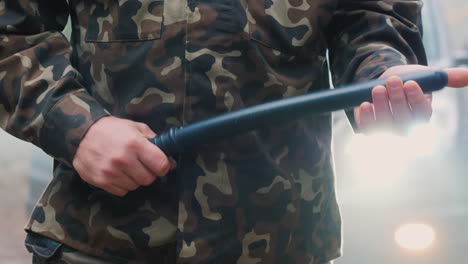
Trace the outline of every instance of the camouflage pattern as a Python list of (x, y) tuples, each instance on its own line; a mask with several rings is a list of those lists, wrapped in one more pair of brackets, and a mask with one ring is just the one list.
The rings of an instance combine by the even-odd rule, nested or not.
[[(178, 168), (163, 179), (120, 198), (90, 187), (81, 180), (70, 164), (83, 135), (96, 120), (108, 114), (145, 123), (158, 133), (176, 125), (182, 125), (247, 106), (329, 87), (327, 49), (335, 85), (378, 77), (388, 67), (409, 63), (425, 63), (420, 30), (421, 1), (413, 0), (166, 0), (0, 0), (0, 125), (12, 135), (35, 144), (55, 158), (54, 177), (33, 212), (27, 230), (51, 238), (79, 251), (116, 263), (323, 263), (340, 256), (341, 236), (340, 216), (335, 195), (331, 148), (331, 115), (311, 116), (204, 145), (177, 158)], [(73, 30), (70, 44), (61, 33), (69, 15)]]
[[(29, 233), (26, 239), (25, 245), (28, 249), (33, 255), (33, 259), (32, 264), (112, 264), (117, 263), (104, 260), (98, 256), (92, 256), (85, 253), (69, 247), (60, 243), (50, 239), (33, 233)], [(333, 264), (333, 260), (328, 262), (321, 264)]]

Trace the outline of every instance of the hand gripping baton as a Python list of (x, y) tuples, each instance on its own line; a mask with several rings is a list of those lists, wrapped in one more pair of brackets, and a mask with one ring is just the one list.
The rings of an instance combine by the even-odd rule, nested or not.
[[(372, 101), (371, 91), (375, 86), (380, 85), (385, 86), (385, 78), (343, 86), (333, 89), (323, 90), (302, 95), (278, 100), (249, 107), (239, 110), (220, 115), (184, 126), (171, 128), (167, 131), (150, 140), (162, 150), (167, 156), (172, 156), (183, 152), (191, 147), (213, 140), (232, 136), (264, 126), (299, 118), (304, 115), (324, 113), (344, 109), (351, 108), (359, 105), (365, 101)], [(401, 75), (400, 78), (405, 82), (411, 80), (416, 81), (421, 87), (425, 93), (436, 91), (445, 87), (448, 81), (448, 77), (446, 73), (442, 71), (425, 70), (423, 71)]]

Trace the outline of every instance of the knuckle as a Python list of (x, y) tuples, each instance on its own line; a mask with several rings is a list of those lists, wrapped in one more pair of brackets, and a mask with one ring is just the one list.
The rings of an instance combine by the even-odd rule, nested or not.
[(127, 167), (129, 166), (129, 162), (126, 154), (124, 153), (126, 152), (123, 152), (116, 155), (111, 158), (111, 164), (115, 166), (122, 167)]
[(100, 179), (107, 179), (107, 177), (112, 177), (114, 174), (114, 169), (113, 171), (112, 166), (108, 166), (110, 167), (103, 167), (100, 172), (100, 177), (97, 178)]
[(139, 142), (141, 142), (141, 138), (135, 137), (133, 137), (129, 139), (128, 140), (125, 147), (126, 149), (130, 149), (133, 150), (138, 149), (141, 143)]

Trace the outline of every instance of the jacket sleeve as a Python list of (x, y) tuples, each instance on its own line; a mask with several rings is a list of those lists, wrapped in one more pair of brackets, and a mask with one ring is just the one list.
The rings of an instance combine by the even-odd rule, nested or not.
[[(421, 9), (423, 4), (421, 0), (338, 0), (337, 8), (333, 15), (332, 20), (327, 31), (327, 36), (333, 82), (337, 86), (355, 82), (378, 78), (384, 71), (393, 66), (411, 64), (427, 64), (425, 52), (422, 41)], [(354, 116), (351, 111), (347, 111), (347, 115), (356, 130)]]
[(71, 64), (71, 45), (61, 33), (67, 21), (69, 13), (67, 0), (5, 0), (0, 2), (0, 126), (9, 133), (18, 138), (31, 142), (44, 150), (48, 154), (70, 166), (81, 139), (89, 127), (98, 119), (108, 114), (104, 108), (89, 95), (79, 73)]

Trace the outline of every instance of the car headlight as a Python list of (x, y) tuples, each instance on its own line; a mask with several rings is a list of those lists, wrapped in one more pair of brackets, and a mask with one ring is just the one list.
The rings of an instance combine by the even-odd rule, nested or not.
[(433, 243), (436, 237), (434, 229), (430, 226), (426, 224), (420, 223), (411, 223), (409, 224), (405, 224), (399, 227), (398, 228), (395, 233), (395, 241), (397, 245), (405, 249), (414, 250), (423, 250), (429, 248)]

